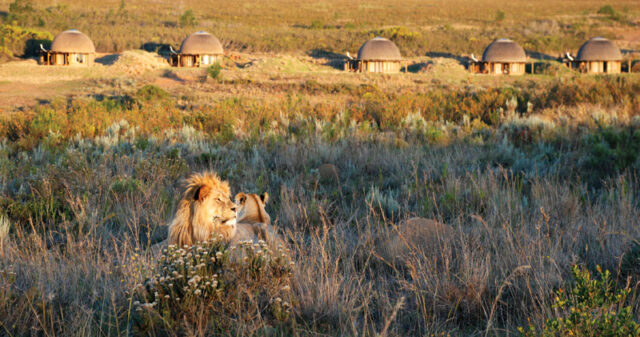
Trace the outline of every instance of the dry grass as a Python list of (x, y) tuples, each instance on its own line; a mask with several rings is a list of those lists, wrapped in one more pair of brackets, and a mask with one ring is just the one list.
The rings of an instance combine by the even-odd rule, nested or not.
[[(418, 56), (430, 52), (453, 53), (480, 53), (488, 42), (498, 37), (509, 36), (521, 42), (526, 49), (553, 55), (577, 48), (587, 37), (601, 35), (614, 38), (633, 29), (640, 6), (633, 0), (601, 1), (565, 1), (560, 4), (550, 0), (532, 2), (523, 0), (504, 2), (482, 0), (470, 2), (458, 0), (443, 2), (432, 0), (379, 1), (374, 4), (360, 1), (346, 3), (333, 0), (299, 2), (288, 0), (278, 0), (268, 2), (242, 1), (223, 5), (213, 2), (183, 1), (178, 5), (169, 2), (144, 0), (128, 1), (112, 0), (104, 2), (89, 1), (81, 5), (73, 1), (59, 1), (55, 3), (33, 0), (36, 9), (49, 9), (23, 19), (25, 25), (54, 33), (72, 27), (80, 29), (93, 38), (99, 51), (111, 52), (169, 43), (177, 48), (186, 35), (196, 30), (208, 30), (220, 37), (227, 49), (239, 51), (291, 52), (313, 54), (314, 50), (343, 54), (347, 51), (356, 52), (365, 39), (377, 34), (391, 35), (406, 56)], [(193, 27), (181, 27), (179, 18), (188, 10), (192, 10), (198, 23)], [(621, 15), (615, 20), (597, 13), (598, 9), (608, 3)], [(389, 27), (405, 27), (410, 35), (395, 35)], [(12, 1), (4, 0), (0, 3), (0, 9), (7, 10)], [(505, 18), (499, 22), (495, 19), (499, 10), (505, 13)]]
[[(369, 2), (238, 2), (224, 6), (200, 2), (124, 1), (126, 13), (118, 12), (120, 1), (109, 1), (100, 6), (89, 3), (35, 1), (38, 8), (52, 7), (41, 29), (58, 31), (73, 26), (89, 33), (103, 52), (138, 48), (144, 42), (177, 44), (187, 33), (203, 28), (219, 35), (229, 50), (219, 82), (206, 78), (206, 69), (170, 69), (151, 52), (127, 51), (92, 68), (40, 67), (29, 61), (0, 65), (0, 246), (0, 336), (136, 336), (134, 308), (135, 286), (156, 274), (159, 264), (149, 248), (165, 231), (181, 191), (181, 179), (196, 171), (214, 170), (230, 182), (233, 192), (269, 192), (267, 211), (284, 236), (296, 265), (291, 288), (294, 297), (292, 321), (284, 327), (253, 315), (219, 314), (234, 327), (227, 335), (444, 336), (512, 336), (531, 322), (537, 326), (557, 314), (552, 307), (554, 290), (571, 282), (570, 265), (607, 268), (621, 284), (631, 275), (633, 294), (629, 297), (636, 321), (640, 319), (638, 242), (640, 238), (640, 104), (638, 75), (588, 76), (566, 72), (524, 77), (471, 76), (447, 53), (478, 52), (496, 34), (527, 38), (531, 50), (555, 52), (559, 45), (575, 48), (585, 36), (629, 29), (628, 23), (592, 14), (605, 3), (597, 1), (445, 2), (412, 0)], [(371, 32), (399, 24), (422, 37), (397, 40), (416, 73), (377, 76), (345, 73), (331, 66), (332, 54), (313, 53), (314, 48), (337, 52), (354, 51)], [(452, 228), (434, 249), (403, 231), (402, 221), (415, 216), (439, 220)], [(633, 20), (639, 9), (636, 1), (615, 1), (614, 8)], [(186, 9), (194, 9), (199, 27), (173, 27)], [(212, 334), (204, 324), (185, 325), (178, 335), (194, 336)], [(319, 168), (326, 163), (335, 164), (338, 179), (322, 179)], [(505, 21), (495, 22), (496, 11), (505, 11)], [(426, 51), (442, 51), (442, 55), (423, 56)], [(0, 10), (7, 9), (10, 1), (0, 0)], [(173, 333), (155, 330), (157, 336)]]
[[(245, 126), (237, 126), (235, 140), (217, 142), (188, 127), (147, 136), (143, 118), (137, 131), (127, 123), (117, 123), (95, 137), (72, 137), (60, 143), (54, 134), (46, 136), (34, 148), (23, 150), (6, 140), (0, 148), (0, 199), (10, 221), (10, 234), (4, 241), (0, 266), (0, 322), (5, 335), (22, 335), (32, 332), (48, 336), (128, 335), (130, 328), (133, 287), (152, 274), (156, 262), (147, 252), (151, 239), (169, 219), (180, 191), (180, 179), (192, 172), (210, 168), (229, 180), (234, 191), (267, 191), (273, 196), (268, 208), (275, 225), (282, 230), (296, 262), (294, 324), (286, 330), (268, 330), (299, 335), (425, 335), (447, 333), (454, 335), (516, 334), (516, 327), (550, 318), (553, 290), (567, 283), (572, 263), (592, 267), (598, 264), (625, 277), (620, 265), (639, 236), (638, 159), (624, 170), (601, 171), (602, 185), (580, 178), (591, 169), (584, 163), (592, 154), (586, 140), (598, 129), (595, 125), (639, 129), (636, 111), (615, 105), (602, 112), (590, 105), (549, 110), (537, 116), (503, 119), (499, 127), (463, 130), (465, 123), (439, 127), (458, 131), (429, 144), (420, 134), (420, 123), (383, 133), (365, 129), (363, 120), (342, 124), (313, 117), (308, 125), (284, 116), (254, 137)], [(401, 259), (385, 258), (385, 240), (394, 239), (398, 221), (414, 216), (432, 217), (452, 226), (455, 236), (436, 251), (415, 247)], [(327, 162), (336, 164), (341, 175), (338, 181), (321, 182), (316, 168)], [(521, 130), (530, 130), (533, 139), (523, 144)], [(248, 326), (238, 326), (239, 331), (248, 331)]]

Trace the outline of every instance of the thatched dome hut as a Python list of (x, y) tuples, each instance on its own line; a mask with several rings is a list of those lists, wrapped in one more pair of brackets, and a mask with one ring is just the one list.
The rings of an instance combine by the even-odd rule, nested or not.
[(185, 67), (191, 67), (208, 66), (220, 60), (223, 54), (223, 48), (221, 42), (214, 36), (209, 33), (203, 31), (199, 31), (190, 35), (182, 42), (179, 53), (176, 55), (174, 65)]
[(42, 63), (53, 65), (89, 65), (93, 64), (95, 51), (95, 46), (89, 37), (76, 29), (70, 29), (59, 34), (55, 37), (49, 51), (45, 51), (41, 57)]
[(484, 73), (494, 74), (517, 75), (525, 74), (525, 65), (527, 61), (527, 57), (523, 48), (515, 42), (509, 39), (502, 38), (495, 40), (490, 44), (488, 45), (483, 54), (481, 62), (480, 71)]
[(581, 46), (573, 63), (575, 67), (583, 72), (592, 73), (620, 73), (621, 71), (622, 55), (619, 48), (614, 43), (607, 39), (602, 37), (596, 37), (589, 40)]
[(402, 56), (397, 46), (391, 41), (385, 38), (377, 37), (376, 38), (366, 41), (361, 47), (358, 52), (357, 60), (352, 60), (345, 65), (346, 70), (361, 72), (392, 73), (399, 72), (401, 67)]

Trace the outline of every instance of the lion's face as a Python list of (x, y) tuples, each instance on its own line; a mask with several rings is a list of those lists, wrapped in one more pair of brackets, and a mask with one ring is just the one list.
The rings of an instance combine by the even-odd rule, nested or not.
[(209, 238), (212, 232), (221, 234), (227, 239), (231, 237), (235, 234), (236, 226), (236, 205), (231, 201), (228, 190), (222, 189), (214, 189), (205, 185), (194, 195), (193, 214), (192, 224), (196, 241), (203, 241)]
[(187, 179), (187, 188), (179, 205), (169, 229), (169, 244), (190, 245), (200, 241), (207, 241), (215, 234), (220, 234), (228, 240), (235, 235), (236, 227), (236, 205), (231, 201), (229, 185), (212, 172), (195, 173)]

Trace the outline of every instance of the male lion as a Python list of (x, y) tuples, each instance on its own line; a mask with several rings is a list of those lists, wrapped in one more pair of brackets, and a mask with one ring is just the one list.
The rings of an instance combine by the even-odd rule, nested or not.
[(256, 242), (259, 240), (263, 240), (268, 243), (281, 243), (281, 240), (270, 225), (271, 220), (269, 215), (265, 210), (265, 205), (269, 197), (266, 192), (259, 196), (255, 194), (247, 194), (240, 192), (235, 197), (236, 202), (240, 207), (237, 216), (237, 228), (236, 233), (231, 239), (231, 243), (237, 243), (241, 241), (251, 241)]
[(230, 189), (228, 183), (220, 179), (215, 173), (210, 172), (194, 173), (186, 180), (187, 186), (174, 217), (169, 226), (168, 243), (180, 246), (187, 245), (192, 245), (197, 242), (209, 240), (213, 233), (221, 234), (226, 240), (230, 240), (236, 233), (236, 206), (230, 199)]

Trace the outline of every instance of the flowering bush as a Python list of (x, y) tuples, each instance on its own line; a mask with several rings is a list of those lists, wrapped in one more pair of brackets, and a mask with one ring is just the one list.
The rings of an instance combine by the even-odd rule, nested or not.
[(291, 290), (293, 263), (288, 256), (286, 249), (279, 247), (275, 253), (262, 241), (258, 244), (243, 242), (236, 246), (228, 248), (220, 236), (208, 242), (181, 248), (170, 246), (165, 250), (159, 260), (156, 274), (138, 287), (137, 300), (133, 304), (137, 326), (143, 334), (168, 332), (207, 335), (231, 331), (235, 331), (242, 334), (252, 334), (260, 329), (285, 328), (290, 321), (292, 308), (295, 302)]
[(599, 279), (593, 277), (589, 270), (583, 270), (576, 266), (572, 266), (572, 275), (575, 280), (575, 285), (568, 291), (561, 289), (557, 291), (553, 307), (559, 317), (547, 319), (540, 332), (531, 324), (528, 330), (518, 328), (523, 336), (531, 337), (540, 335), (545, 336), (635, 336), (640, 335), (640, 324), (634, 321), (633, 307), (629, 305), (629, 296), (632, 290), (628, 282), (622, 289), (617, 287), (608, 270), (603, 271), (599, 266), (597, 268)]

